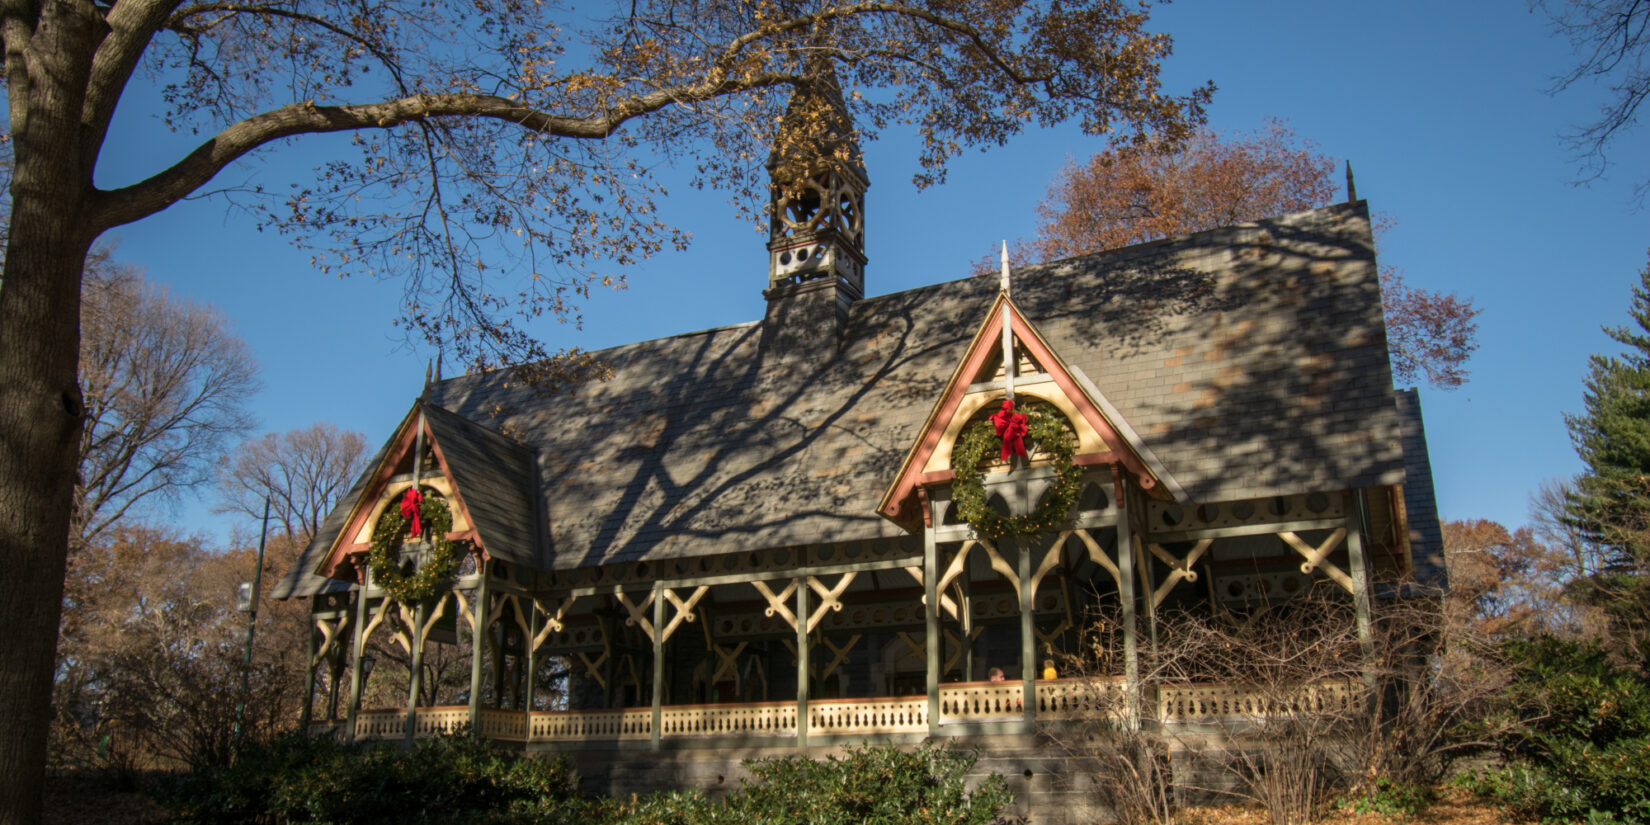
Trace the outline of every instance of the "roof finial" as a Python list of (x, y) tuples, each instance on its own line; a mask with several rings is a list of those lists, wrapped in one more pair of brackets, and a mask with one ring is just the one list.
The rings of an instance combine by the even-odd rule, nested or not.
[(1008, 253), (1006, 243), (1006, 239), (1002, 243), (1000, 257), (1001, 264), (1000, 275), (1000, 289), (1005, 295), (1010, 294), (1010, 271)]
[(437, 384), (442, 381), (442, 362), (443, 352), (438, 350), (435, 361), (434, 380)]
[(1348, 202), (1354, 202), (1358, 200), (1357, 196), (1352, 168), (1350, 164), (1350, 160), (1345, 161), (1345, 171), (1347, 190), (1347, 198)]
[(432, 372), (432, 362), (428, 359), (427, 359), (425, 376), (424, 377), (423, 387), (427, 390), (431, 384)]
[(1000, 278), (1000, 288), (1003, 298), (1002, 303), (1001, 342), (1005, 387), (1005, 396), (1008, 401), (1014, 401), (1014, 375), (1017, 364), (1014, 353), (1009, 302), (1011, 280), (1006, 239), (1002, 244), (1000, 256), (1001, 263)]

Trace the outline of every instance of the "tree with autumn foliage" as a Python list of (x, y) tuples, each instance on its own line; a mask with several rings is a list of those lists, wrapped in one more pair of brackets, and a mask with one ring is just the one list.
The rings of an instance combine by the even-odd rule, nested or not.
[[(316, 248), (320, 263), (344, 273), (396, 279), (404, 284), (406, 329), (476, 365), (531, 360), (544, 381), (590, 375), (588, 359), (556, 358), (513, 321), (549, 315), (574, 320), (578, 297), (610, 278), (591, 270), (608, 262), (624, 265), (687, 240), (663, 218), (648, 170), (665, 162), (697, 170), (696, 183), (727, 187), (754, 205), (767, 184), (764, 164), (790, 94), (831, 83), (819, 67), (832, 65), (864, 138), (895, 123), (913, 126), (921, 136), (922, 185), (942, 181), (946, 162), (966, 146), (998, 144), (1030, 126), (1075, 121), (1088, 133), (1185, 138), (1201, 122), (1212, 86), (1172, 95), (1162, 88), (1159, 69), (1172, 41), (1147, 30), (1148, 7), (1128, 0), (1010, 0), (988, 3), (651, 0), (594, 4), (299, 0), (271, 3), (170, 0), (41, 0), (0, 6), (12, 167), (0, 314), (0, 561), (10, 583), (0, 608), (8, 645), (0, 659), (0, 825), (38, 821), (54, 653), (84, 402), (76, 371), (81, 276), (88, 252), (101, 235), (194, 197), (227, 192), (270, 227)], [(111, 182), (102, 166), (116, 109), (158, 119), (206, 139), (141, 180)], [(221, 175), (241, 161), (325, 133), (348, 133), (353, 156), (330, 159), (308, 185), (274, 186)], [(162, 84), (155, 96), (125, 95), (130, 82)]]
[[(1321, 207), (1333, 202), (1337, 194), (1336, 163), (1309, 140), (1300, 140), (1286, 124), (1273, 120), (1260, 133), (1223, 135), (1202, 129), (1188, 142), (1154, 141), (1119, 144), (1084, 161), (1069, 163), (1056, 177), (1038, 210), (1040, 221), (1036, 238), (1016, 245), (1017, 259), (1044, 262)], [(1380, 274), (1394, 380), (1402, 384), (1421, 379), (1440, 389), (1457, 388), (1468, 379), (1467, 361), (1476, 347), (1476, 310), (1470, 299), (1411, 286), (1396, 268), (1382, 267)], [(979, 271), (996, 270), (990, 263), (981, 262)]]
[[(247, 616), (235, 610), (235, 585), (253, 578), (257, 554), (251, 546), (218, 552), (197, 539), (127, 519), (110, 526), (76, 551), (69, 564), (54, 692), (52, 761), (59, 765), (124, 769), (225, 764), (231, 756), (232, 732), (244, 663)], [(305, 634), (310, 630), (307, 603), (275, 601), (261, 593), (258, 632), (250, 670), (247, 733), (255, 740), (291, 729), (298, 717), (306, 655)], [(279, 576), (296, 558), (300, 545), (283, 536), (270, 542), (264, 561), (264, 580)]]

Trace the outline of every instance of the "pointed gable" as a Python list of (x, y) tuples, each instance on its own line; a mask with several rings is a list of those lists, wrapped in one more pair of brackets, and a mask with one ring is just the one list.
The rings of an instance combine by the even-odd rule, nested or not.
[(276, 589), (276, 597), (309, 595), (333, 590), (329, 580), (352, 582), (356, 576), (349, 558), (367, 551), (378, 517), (413, 484), (413, 456), (422, 434), (425, 451), (418, 484), (438, 491), (452, 507), (453, 523), (448, 538), (472, 541), (484, 557), (537, 568), (543, 563), (536, 516), (535, 455), (530, 448), (438, 406), (422, 401), (416, 403), (348, 494), (328, 517), (290, 574)]
[(1114, 464), (1134, 477), (1141, 487), (1157, 497), (1186, 501), (1185, 493), (1088, 377), (1071, 369), (1008, 295), (999, 293), (942, 393), (878, 508), (881, 516), (911, 526), (922, 517), (917, 502), (919, 487), (951, 480), (950, 458), (952, 446), (963, 427), (984, 410), (995, 409), (1005, 396), (1007, 383), (1001, 343), (1006, 318), (1013, 343), (1015, 396), (1039, 399), (1059, 409), (1073, 426), (1078, 443), (1074, 461), (1080, 465)]

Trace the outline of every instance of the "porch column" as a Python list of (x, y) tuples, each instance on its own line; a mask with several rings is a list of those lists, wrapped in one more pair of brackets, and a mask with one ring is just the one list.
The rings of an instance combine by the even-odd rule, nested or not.
[(655, 580), (653, 588), (653, 625), (652, 640), (653, 656), (652, 679), (651, 724), (651, 747), (656, 750), (660, 748), (662, 732), (662, 702), (664, 686), (663, 636), (664, 628), (664, 593), (661, 582)]
[(1032, 569), (1030, 559), (1035, 545), (1030, 536), (1011, 540), (1018, 551), (1018, 568), (1022, 655), (1022, 710), (1024, 722), (1029, 725), (1035, 721), (1035, 681), (1038, 674), (1033, 619), (1033, 599), (1031, 576)]
[(528, 598), (528, 627), (524, 641), (525, 677), (525, 685), (520, 710), (530, 713), (533, 707), (536, 684), (536, 675), (537, 659), (535, 642), (539, 628), (539, 609), (537, 599)]
[(314, 623), (314, 616), (312, 612), (307, 634), (305, 679), (304, 684), (304, 699), (301, 710), (300, 723), (300, 730), (304, 736), (308, 736), (313, 713), (314, 689), (315, 691), (318, 644), (318, 636)]
[(483, 558), (478, 565), (480, 578), (475, 594), (470, 632), (472, 652), (469, 695), (469, 720), (472, 732), (479, 730), (481, 718), (481, 688), (482, 662), (484, 642), (488, 635), (487, 619), (489, 615), (487, 562)]
[(408, 701), (407, 699), (405, 739), (410, 743), (416, 739), (417, 714), (420, 697), (422, 658), (424, 642), (423, 629), (426, 621), (427, 609), (427, 599), (421, 599), (414, 612), (414, 627), (410, 629), (411, 648), (410, 655)]
[[(940, 646), (938, 579), (940, 574), (936, 536), (933, 526), (924, 529), (924, 578), (925, 658), (928, 730), (931, 737), (938, 732), (940, 719), (939, 684)], [(933, 524), (939, 524), (937, 513)], [(935, 510), (940, 509), (936, 503)]]
[(361, 697), (363, 686), (361, 670), (364, 640), (362, 631), (366, 623), (367, 601), (367, 592), (371, 585), (371, 577), (370, 568), (363, 573), (363, 582), (356, 591), (356, 604), (357, 616), (353, 631), (350, 696), (346, 712), (346, 741), (353, 741), (356, 737), (356, 721), (361, 702)]
[(1370, 591), (1362, 540), (1362, 525), (1365, 502), (1362, 491), (1353, 491), (1349, 496), (1352, 506), (1348, 508), (1347, 529), (1347, 545), (1359, 642), (1364, 661), (1363, 678), (1369, 696), (1373, 696), (1375, 682)]
[[(1122, 507), (1124, 497), (1118, 496), (1120, 513), (1117, 525), (1117, 581), (1122, 611), (1125, 661), (1125, 708), (1126, 724), (1130, 730), (1137, 730), (1140, 723), (1141, 701), (1134, 578), (1135, 568), (1132, 526), (1130, 520), (1133, 512)], [(1120, 484), (1115, 489), (1122, 489)]]
[(810, 590), (807, 575), (795, 578), (797, 594), (796, 623), (797, 667), (797, 737), (798, 747), (805, 748), (808, 744), (809, 725), (808, 720), (808, 707), (810, 672), (808, 634), (808, 626), (811, 609), (809, 596)]

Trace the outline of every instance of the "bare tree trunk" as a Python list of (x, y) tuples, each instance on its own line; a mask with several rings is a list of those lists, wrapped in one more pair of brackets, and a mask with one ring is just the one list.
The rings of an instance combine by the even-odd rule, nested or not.
[(26, 50), (15, 50), (14, 22), (7, 22), (7, 69), (16, 164), (12, 186), (12, 217), (0, 294), (0, 567), (6, 582), (0, 589), (0, 775), (0, 825), (22, 825), (40, 820), (50, 703), (78, 446), (84, 411), (77, 379), (80, 275), (95, 231), (86, 225), (91, 160), (82, 149), (80, 114), (88, 71), (86, 46), (102, 34), (94, 18), (50, 3)]

